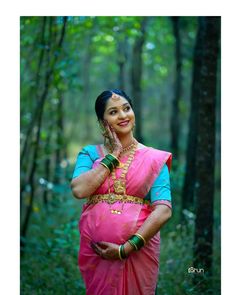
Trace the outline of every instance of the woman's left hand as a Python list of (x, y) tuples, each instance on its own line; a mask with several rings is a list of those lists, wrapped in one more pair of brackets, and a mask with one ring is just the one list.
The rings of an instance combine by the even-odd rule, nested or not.
[(96, 253), (104, 259), (111, 260), (119, 260), (119, 245), (113, 243), (107, 242), (96, 242), (98, 243), (91, 242), (91, 246)]

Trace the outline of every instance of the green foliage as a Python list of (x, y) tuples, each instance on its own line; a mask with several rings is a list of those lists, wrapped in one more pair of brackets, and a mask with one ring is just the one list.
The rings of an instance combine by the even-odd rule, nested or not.
[[(89, 143), (96, 141), (100, 140), (96, 126), (96, 120), (94, 112), (94, 100), (103, 89), (119, 87), (118, 77), (120, 52), (118, 50), (120, 42), (124, 42), (126, 50), (125, 69), (125, 91), (130, 94), (130, 80), (129, 73), (131, 65), (131, 52), (135, 39), (140, 33), (142, 17), (134, 17), (117, 16), (115, 17), (69, 17), (66, 30), (66, 34), (62, 52), (56, 66), (48, 102), (59, 96), (64, 96), (65, 132), (64, 136), (69, 145), (75, 142), (85, 141)], [(147, 108), (143, 112), (143, 118), (145, 133), (145, 141), (150, 141), (154, 145), (162, 145), (166, 147), (169, 143), (169, 132), (168, 117), (171, 110), (170, 106), (172, 97), (175, 61), (174, 50), (175, 41), (173, 35), (171, 20), (167, 17), (147, 17), (148, 21), (143, 52), (143, 75), (142, 80), (144, 104)], [(48, 48), (48, 36), (49, 18), (47, 18), (47, 33), (42, 44), (41, 32), (43, 24), (43, 17), (21, 17), (21, 92), (22, 96), (21, 105), (22, 112), (21, 121), (21, 130), (23, 137), (30, 120), (25, 120), (25, 114), (32, 115), (33, 110), (37, 104), (34, 88), (37, 83), (36, 74), (39, 64), (40, 51), (44, 48)], [(189, 108), (188, 101), (191, 78), (192, 52), (195, 39), (196, 25), (196, 17), (182, 18), (183, 65), (183, 75), (185, 79), (184, 88), (184, 100), (181, 106), (183, 125), (187, 123), (187, 116)], [(86, 62), (89, 69), (89, 88), (85, 89), (84, 80), (84, 61), (89, 50), (91, 60)], [(58, 37), (62, 24), (62, 18), (52, 18), (52, 32)], [(162, 143), (152, 133), (152, 126), (155, 126), (155, 134), (162, 133)], [(88, 131), (87, 126), (87, 121), (91, 122), (91, 126), (89, 142), (87, 138)], [(48, 65), (46, 55), (41, 66), (45, 70)], [(83, 101), (85, 91), (88, 93), (86, 101)], [(49, 121), (53, 118), (47, 116), (45, 120)], [(43, 81), (43, 75), (40, 75), (41, 79), (40, 85)], [(46, 114), (51, 114), (49, 109)], [(165, 120), (161, 117), (165, 115)]]
[(68, 294), (85, 294), (84, 285), (78, 267), (77, 256), (79, 245), (78, 219), (81, 209), (81, 202), (74, 200), (71, 195), (67, 195), (68, 199), (66, 199), (56, 208), (50, 206), (47, 211), (41, 207), (34, 214), (28, 237), (24, 254), (21, 259), (21, 293), (26, 295), (29, 294), (56, 294), (61, 295)]

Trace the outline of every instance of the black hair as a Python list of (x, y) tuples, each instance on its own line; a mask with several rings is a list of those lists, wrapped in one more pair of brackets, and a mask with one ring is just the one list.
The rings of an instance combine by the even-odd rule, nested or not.
[(131, 106), (133, 108), (131, 99), (130, 98), (124, 91), (117, 89), (113, 89), (111, 90), (107, 90), (102, 92), (97, 98), (95, 104), (95, 109), (97, 117), (99, 121), (102, 121), (104, 117), (105, 107), (106, 109), (106, 104), (108, 100), (112, 95), (114, 93), (121, 96), (125, 98)]

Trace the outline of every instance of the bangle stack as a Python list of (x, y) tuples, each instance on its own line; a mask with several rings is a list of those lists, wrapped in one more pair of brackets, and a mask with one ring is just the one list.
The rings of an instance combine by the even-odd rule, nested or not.
[[(142, 235), (136, 233), (127, 241), (129, 242), (131, 246), (133, 246), (136, 251), (140, 250), (146, 243), (146, 242)], [(123, 244), (119, 246), (119, 252), (118, 250), (120, 260), (127, 258), (124, 248), (124, 244)]]
[(100, 163), (102, 165), (110, 171), (110, 173), (118, 166), (119, 166), (120, 163), (118, 159), (112, 154), (107, 154), (102, 160)]
[(128, 241), (130, 244), (131, 245), (135, 248), (136, 251), (140, 250), (146, 243), (145, 239), (141, 236), (143, 235), (138, 234), (134, 234)]

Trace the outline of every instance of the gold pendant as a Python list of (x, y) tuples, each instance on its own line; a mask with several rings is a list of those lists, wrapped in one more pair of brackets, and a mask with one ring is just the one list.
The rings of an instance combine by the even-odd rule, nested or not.
[(114, 204), (112, 203), (116, 202), (115, 196), (112, 194), (110, 196), (109, 194), (108, 203), (110, 204)]
[(115, 168), (123, 168), (124, 166), (124, 164), (123, 163), (119, 161), (119, 165)]
[(113, 214), (122, 214), (122, 211), (116, 209), (112, 209), (109, 211)]
[(120, 194), (125, 194), (125, 181), (119, 180), (114, 180), (114, 189), (115, 193)]

